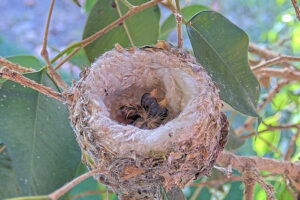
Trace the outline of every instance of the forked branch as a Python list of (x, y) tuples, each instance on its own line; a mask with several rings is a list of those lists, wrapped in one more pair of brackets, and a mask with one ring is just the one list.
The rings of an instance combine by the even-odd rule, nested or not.
[(134, 15), (135, 14), (140, 12), (152, 6), (157, 4), (163, 0), (153, 0), (142, 4), (138, 6), (134, 6), (129, 9), (128, 12), (121, 17), (116, 20), (104, 28), (90, 36), (91, 37), (86, 38), (80, 42), (80, 45), (76, 48), (67, 56), (55, 67), (55, 70), (59, 68), (66, 62), (82, 48), (86, 46), (94, 41), (106, 33), (113, 28), (117, 26), (128, 18)]
[(49, 10), (49, 11), (45, 28), (45, 30), (43, 42), (43, 46), (41, 51), (41, 55), (44, 59), (47, 65), (49, 72), (50, 75), (56, 83), (59, 86), (64, 90), (68, 89), (69, 87), (63, 80), (59, 74), (54, 70), (52, 65), (50, 61), (47, 49), (47, 42), (49, 29), (51, 17), (52, 14), (55, 1), (56, 0), (52, 0), (51, 3)]
[[(233, 154), (229, 152), (223, 151), (218, 158), (217, 161), (218, 164), (224, 167), (227, 167), (228, 165), (232, 165), (232, 168), (238, 170), (243, 173), (248, 167), (249, 169), (249, 162), (253, 163), (252, 164), (251, 166), (256, 168), (257, 170), (262, 171), (267, 171), (273, 174), (278, 174), (283, 175), (287, 174), (290, 179), (297, 190), (300, 191), (300, 161), (294, 163), (286, 161), (281, 161), (269, 158), (266, 158), (254, 156), (238, 156)], [(260, 184), (264, 187), (262, 182)], [(262, 180), (256, 180), (256, 181), (260, 181)], [(267, 186), (265, 185), (265, 187), (269, 187)]]

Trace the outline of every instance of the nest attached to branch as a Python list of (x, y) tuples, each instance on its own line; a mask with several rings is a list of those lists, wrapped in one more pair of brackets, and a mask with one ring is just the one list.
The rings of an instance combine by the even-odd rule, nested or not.
[[(105, 53), (94, 62), (91, 68), (85, 70), (82, 74), (80, 81), (72, 86), (68, 93), (72, 126), (75, 131), (77, 140), (83, 153), (87, 157), (86, 162), (89, 169), (101, 168), (101, 174), (95, 175), (94, 178), (106, 185), (122, 199), (162, 199), (161, 187), (168, 190), (175, 186), (182, 188), (193, 180), (203, 175), (208, 175), (218, 156), (226, 144), (228, 132), (228, 123), (226, 117), (221, 111), (221, 103), (218, 93), (218, 89), (202, 66), (198, 64), (193, 56), (181, 49), (177, 49), (164, 42), (159, 42), (156, 46), (125, 50), (120, 47)], [(167, 98), (168, 116), (160, 126), (154, 129), (142, 129), (130, 124), (125, 125), (116, 120), (118, 109), (123, 105), (134, 105), (140, 104), (142, 94), (153, 91), (156, 87), (158, 98)]]

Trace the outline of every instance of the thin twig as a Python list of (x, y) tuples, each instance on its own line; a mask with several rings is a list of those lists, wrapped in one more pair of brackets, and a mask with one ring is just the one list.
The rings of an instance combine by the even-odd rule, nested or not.
[(175, 18), (177, 23), (177, 36), (178, 44), (178, 48), (182, 48), (183, 44), (182, 29), (182, 18), (180, 5), (179, 0), (175, 0), (176, 4), (176, 9), (174, 13)]
[(283, 55), (276, 57), (268, 60), (255, 66), (251, 68), (254, 72), (265, 67), (266, 67), (274, 65), (285, 62), (290, 61), (295, 61), (300, 62), (300, 57), (296, 57), (290, 56)]
[(250, 178), (248, 180), (247, 177), (244, 181), (245, 188), (244, 191), (244, 197), (245, 195), (244, 199), (247, 200), (252, 200), (253, 198), (254, 191), (254, 187), (256, 183), (256, 181), (255, 180)]
[(41, 51), (41, 55), (44, 59), (46, 63), (49, 70), (49, 73), (50, 75), (57, 84), (58, 85), (64, 90), (68, 89), (69, 87), (62, 79), (60, 75), (54, 70), (50, 61), (47, 49), (47, 42), (49, 29), (51, 17), (52, 14), (55, 1), (56, 0), (51, 0), (51, 2), (48, 14), (45, 30), (43, 42), (43, 46)]
[(277, 77), (282, 78), (293, 81), (300, 81), (300, 71), (299, 71), (295, 69), (286, 68), (282, 69), (268, 68), (266, 69), (262, 69), (255, 72), (253, 73), (257, 74), (270, 77)]
[(65, 102), (66, 99), (65, 98), (61, 93), (57, 92), (50, 88), (36, 82), (25, 77), (17, 72), (10, 69), (6, 67), (4, 67), (0, 69), (0, 77), (3, 76), (3, 77), (18, 83), (31, 88), (48, 96), (56, 99), (60, 101)]
[(1, 153), (6, 149), (6, 145), (3, 145), (0, 149), (0, 153)]
[(190, 200), (196, 200), (201, 192), (203, 188), (203, 186), (198, 186), (196, 190), (194, 191), (192, 196), (191, 196)]
[(35, 72), (35, 70), (31, 68), (26, 68), (21, 66), (21, 65), (14, 63), (13, 63), (6, 59), (0, 56), (0, 66), (6, 66), (8, 68), (16, 71), (22, 73)]
[(299, 128), (300, 128), (300, 124), (298, 123), (296, 124), (289, 124), (276, 126), (266, 125), (268, 127), (264, 130), (262, 130), (257, 133), (255, 132), (250, 132), (252, 133), (245, 135), (239, 137), (242, 139), (246, 139), (250, 137), (257, 135), (255, 134), (261, 135), (263, 133), (274, 130), (280, 129), (280, 130), (284, 129)]
[[(280, 90), (283, 86), (289, 83), (289, 80), (280, 80), (275, 87), (271, 90), (269, 92), (266, 98), (264, 98), (262, 103), (260, 104), (258, 108), (258, 112), (261, 112), (264, 107), (271, 101)], [(239, 135), (245, 130), (249, 130), (252, 126), (252, 124), (256, 118), (250, 117), (252, 118), (248, 118), (244, 124), (244, 125), (235, 130), (235, 132), (238, 136)]]
[(183, 44), (182, 29), (182, 15), (180, 13), (176, 12), (175, 14), (174, 12), (175, 19), (176, 17), (177, 27), (177, 32), (178, 44), (178, 48), (182, 48)]
[(238, 156), (226, 151), (223, 151), (219, 156), (217, 159), (217, 163), (222, 166), (226, 167), (231, 164), (233, 169), (237, 169), (242, 173), (246, 166), (247, 168), (247, 163), (252, 162), (258, 170), (263, 171), (261, 170), (270, 172), (274, 174), (288, 174), (292, 181), (296, 189), (300, 191), (300, 161), (292, 163), (287, 161), (282, 161), (269, 158), (265, 158), (256, 156)]
[[(125, 20), (122, 24), (123, 27), (125, 31), (129, 41), (132, 47), (136, 46), (135, 45), (133, 40), (131, 36), (128, 28), (127, 25), (126, 21)], [(117, 0), (113, 1), (116, 3), (116, 9), (119, 16), (119, 17), (123, 17), (121, 16), (123, 15), (121, 9)]]
[(291, 0), (296, 13), (296, 15), (299, 21), (300, 21), (300, 11), (298, 5), (297, 0)]
[(148, 2), (147, 2), (138, 6), (134, 6), (129, 9), (128, 12), (121, 17), (116, 20), (104, 28), (85, 39), (80, 42), (80, 46), (73, 50), (74, 51), (70, 54), (58, 64), (55, 68), (55, 70), (62, 66), (66, 61), (67, 61), (76, 53), (82, 48), (93, 42), (95, 40), (106, 33), (113, 28), (117, 26), (128, 18), (139, 12), (140, 12), (152, 6), (157, 4), (163, 0), (153, 0)]
[(284, 158), (284, 160), (290, 160), (291, 157), (293, 153), (295, 144), (300, 135), (300, 129), (299, 127), (296, 133), (297, 134), (294, 134), (291, 140), (289, 145), (288, 150)]
[(52, 200), (56, 200), (60, 198), (61, 196), (65, 194), (71, 189), (75, 186), (83, 181), (88, 178), (100, 172), (98, 171), (100, 170), (96, 169), (88, 172), (74, 179), (68, 183), (52, 193), (47, 196)]
[(288, 190), (293, 197), (293, 199), (297, 199), (297, 196), (292, 188), (290, 179), (289, 179), (288, 175), (283, 175), (283, 177), (285, 180), (286, 186)]
[[(268, 60), (276, 57), (280, 57), (278, 56), (282, 55), (277, 52), (272, 51), (268, 49), (259, 47), (259, 46), (253, 43), (249, 43), (249, 46), (248, 51), (251, 53), (258, 55), (260, 57)], [(282, 62), (284, 63), (279, 63), (278, 65), (285, 68), (286, 67), (291, 67), (292, 65), (291, 63), (287, 62)]]
[(238, 111), (234, 110), (231, 115), (228, 121), (229, 121), (229, 124), (231, 124), (234, 119), (235, 115), (236, 117), (237, 112)]

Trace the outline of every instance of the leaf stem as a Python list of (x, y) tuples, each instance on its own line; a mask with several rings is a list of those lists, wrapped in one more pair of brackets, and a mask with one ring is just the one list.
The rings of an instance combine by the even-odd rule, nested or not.
[(54, 98), (60, 101), (65, 102), (66, 99), (65, 98), (61, 93), (55, 91), (51, 88), (45, 86), (27, 78), (21, 74), (6, 67), (4, 67), (0, 69), (0, 79), (3, 75), (3, 77), (13, 81), (15, 82), (31, 88), (50, 97)]
[(65, 54), (69, 51), (79, 46), (80, 46), (80, 42), (76, 42), (72, 44), (65, 49), (59, 52), (51, 61), (51, 63), (54, 63), (56, 61)]

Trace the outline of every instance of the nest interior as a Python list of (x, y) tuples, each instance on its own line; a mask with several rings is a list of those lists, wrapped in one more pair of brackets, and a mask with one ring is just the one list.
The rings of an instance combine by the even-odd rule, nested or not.
[[(183, 187), (192, 180), (204, 174), (208, 174), (218, 155), (223, 149), (227, 140), (228, 124), (226, 117), (221, 111), (221, 104), (216, 86), (203, 68), (196, 62), (195, 58), (186, 52), (179, 49), (169, 48), (146, 47), (134, 50), (112, 50), (106, 53), (96, 60), (92, 67), (84, 72), (79, 82), (73, 86), (69, 92), (70, 100), (69, 104), (72, 126), (75, 131), (77, 140), (83, 152), (87, 155), (91, 161), (86, 163), (90, 169), (102, 167), (103, 172), (94, 178), (107, 185), (122, 199), (162, 199), (161, 186), (168, 190), (174, 186)], [(120, 105), (139, 103), (142, 94), (150, 91), (154, 88), (158, 88), (158, 97), (166, 97), (169, 112), (168, 121), (157, 128), (150, 130), (140, 129), (132, 125), (119, 124), (115, 119), (116, 112)]]

